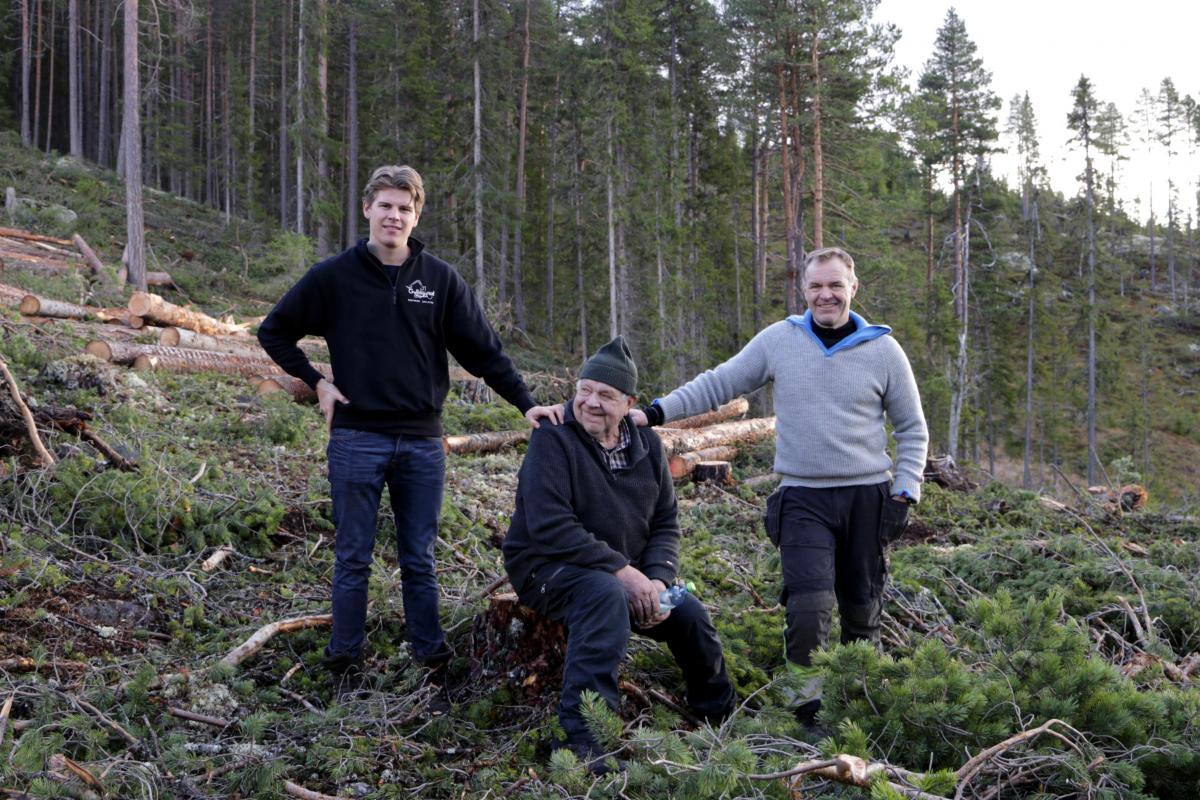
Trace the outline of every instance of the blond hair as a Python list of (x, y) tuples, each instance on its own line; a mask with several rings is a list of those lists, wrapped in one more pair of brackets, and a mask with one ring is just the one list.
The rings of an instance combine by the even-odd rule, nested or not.
[(375, 169), (364, 188), (362, 198), (364, 205), (370, 205), (379, 191), (390, 189), (407, 190), (411, 194), (414, 209), (419, 216), (425, 199), (422, 176), (413, 168), (406, 165), (385, 165)]
[(809, 267), (814, 264), (822, 263), (836, 258), (842, 260), (846, 266), (852, 283), (857, 283), (854, 260), (847, 251), (838, 247), (824, 247), (810, 252), (806, 255), (801, 276), (802, 280)]

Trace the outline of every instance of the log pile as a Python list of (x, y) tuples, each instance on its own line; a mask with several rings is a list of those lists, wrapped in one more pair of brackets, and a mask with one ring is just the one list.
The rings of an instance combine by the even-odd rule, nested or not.
[(73, 246), (72, 242), (9, 229), (0, 228), (0, 269), (19, 269), (45, 275), (64, 275), (75, 271), (85, 263), (78, 253), (63, 249), (57, 245)]

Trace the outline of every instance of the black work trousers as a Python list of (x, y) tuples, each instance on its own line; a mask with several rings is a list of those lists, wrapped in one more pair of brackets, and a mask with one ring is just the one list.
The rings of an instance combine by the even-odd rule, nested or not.
[(884, 550), (887, 542), (904, 528), (908, 506), (889, 497), (889, 482), (831, 488), (781, 487), (768, 503), (767, 527), (770, 538), (780, 549), (783, 577), (782, 603), (786, 614), (785, 648), (787, 661), (802, 666), (811, 666), (811, 652), (828, 643), (832, 612), (836, 602), (841, 620), (841, 641), (866, 640), (878, 643), (886, 567)]
[(538, 570), (517, 592), (522, 602), (542, 614), (565, 623), (569, 633), (558, 716), (569, 742), (587, 742), (591, 738), (580, 712), (580, 694), (586, 689), (594, 690), (615, 710), (618, 706), (618, 668), (625, 655), (630, 634), (635, 632), (666, 644), (681, 669), (687, 689), (686, 700), (701, 718), (716, 721), (728, 716), (734, 705), (734, 690), (727, 673), (718, 635), (703, 605), (690, 593), (663, 622), (647, 629), (632, 627), (625, 591), (614, 573), (555, 562)]

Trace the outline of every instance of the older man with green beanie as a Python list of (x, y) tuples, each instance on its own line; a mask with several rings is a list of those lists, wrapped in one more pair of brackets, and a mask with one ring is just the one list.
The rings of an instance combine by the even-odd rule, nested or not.
[(651, 429), (635, 427), (627, 417), (637, 398), (637, 369), (627, 344), (618, 335), (585, 363), (562, 425), (540, 427), (533, 434), (519, 477), (515, 511), (503, 548), (506, 569), (522, 602), (546, 616), (563, 621), (569, 629), (559, 716), (568, 747), (595, 772), (604, 772), (603, 752), (587, 728), (580, 711), (580, 694), (593, 689), (614, 709), (618, 706), (618, 667), (624, 656), (631, 631), (667, 644), (682, 671), (689, 704), (701, 718), (718, 722), (734, 708), (734, 691), (727, 674), (719, 640), (705, 608), (691, 595), (663, 614), (657, 596), (677, 578), (680, 533), (673, 485), (660, 439)]

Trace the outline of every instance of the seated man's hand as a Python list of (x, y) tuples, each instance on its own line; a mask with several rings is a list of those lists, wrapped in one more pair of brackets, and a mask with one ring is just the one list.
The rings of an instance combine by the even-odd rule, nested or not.
[(669, 609), (664, 614), (659, 614), (660, 606), (658, 599), (662, 592), (667, 590), (667, 585), (660, 580), (654, 579), (650, 581), (654, 587), (655, 597), (654, 606), (655, 616), (648, 621), (640, 624), (640, 628), (650, 628), (662, 622), (670, 616), (671, 610)]
[(647, 627), (662, 621), (666, 615), (660, 615), (658, 596), (663, 587), (661, 581), (651, 581), (639, 570), (631, 565), (627, 565), (615, 573), (625, 590), (632, 620), (640, 627)]
[(525, 412), (525, 417), (533, 428), (540, 428), (539, 419), (545, 419), (556, 425), (561, 423), (563, 419), (563, 412), (564, 406), (560, 404), (549, 406), (534, 406)]

